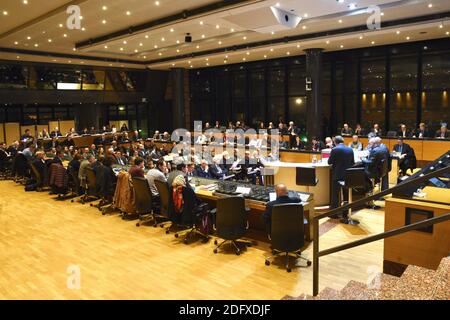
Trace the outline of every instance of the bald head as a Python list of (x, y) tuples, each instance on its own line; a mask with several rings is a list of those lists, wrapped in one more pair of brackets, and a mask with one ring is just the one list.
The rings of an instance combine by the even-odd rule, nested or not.
[(277, 198), (280, 197), (288, 195), (288, 190), (286, 186), (287, 185), (281, 184), (277, 184), (279, 185), (276, 185), (275, 189), (277, 197)]

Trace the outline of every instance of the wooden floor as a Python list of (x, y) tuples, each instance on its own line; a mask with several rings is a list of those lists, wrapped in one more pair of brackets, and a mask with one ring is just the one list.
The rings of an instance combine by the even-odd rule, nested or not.
[[(134, 221), (124, 221), (116, 215), (104, 216), (96, 209), (76, 203), (55, 201), (48, 193), (24, 192), (24, 187), (9, 181), (0, 181), (0, 299), (280, 299), (287, 294), (293, 296), (312, 292), (312, 268), (295, 268), (292, 273), (285, 272), (282, 261), (267, 267), (264, 263), (264, 257), (269, 254), (268, 244), (262, 243), (249, 248), (239, 257), (230, 252), (214, 254), (212, 241), (205, 245), (199, 241), (186, 246), (172, 235), (166, 235), (162, 229), (150, 227), (136, 227)], [(365, 282), (374, 272), (382, 270), (383, 242), (374, 243), (321, 258), (320, 271), (320, 286), (342, 289), (350, 279)], [(358, 227), (337, 225), (321, 237), (321, 249), (343, 243), (383, 231), (384, 219), (383, 211), (362, 210), (356, 216), (362, 221)], [(68, 289), (69, 268), (75, 265), (81, 269), (80, 289)], [(303, 254), (312, 259), (312, 244)]]

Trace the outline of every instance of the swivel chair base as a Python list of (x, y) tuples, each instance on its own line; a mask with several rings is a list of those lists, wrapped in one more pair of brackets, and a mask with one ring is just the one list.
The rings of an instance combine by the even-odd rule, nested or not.
[[(216, 247), (213, 251), (215, 254), (218, 253), (218, 250), (221, 246), (227, 242), (231, 242), (235, 249), (235, 253), (236, 255), (240, 255), (241, 251), (237, 245), (237, 240), (226, 240), (222, 241), (219, 245), (217, 240), (215, 240), (214, 243), (216, 246)], [(243, 242), (247, 247), (249, 247), (253, 244), (251, 242), (247, 241), (240, 240), (239, 242)]]
[(203, 243), (207, 243), (209, 239), (209, 236), (206, 235), (201, 232), (194, 226), (183, 231), (175, 233), (175, 238), (179, 238), (180, 236), (184, 235), (183, 243), (186, 244), (188, 244), (190, 238), (191, 238), (197, 234), (201, 236), (202, 237), (202, 241)]
[(290, 268), (289, 263), (289, 255), (293, 256), (297, 259), (301, 259), (305, 261), (306, 261), (306, 266), (299, 266), (305, 268), (311, 266), (312, 262), (302, 256), (301, 257), (301, 252), (297, 251), (298, 252), (285, 252), (279, 251), (272, 249), (272, 256), (266, 258), (265, 263), (266, 266), (269, 266), (271, 262), (269, 261), (277, 256), (282, 255), (280, 254), (285, 254), (285, 262), (286, 270), (288, 273), (292, 271), (292, 268)]
[(341, 223), (349, 225), (358, 225), (361, 223), (357, 220), (355, 220), (351, 218), (342, 218), (340, 221)]

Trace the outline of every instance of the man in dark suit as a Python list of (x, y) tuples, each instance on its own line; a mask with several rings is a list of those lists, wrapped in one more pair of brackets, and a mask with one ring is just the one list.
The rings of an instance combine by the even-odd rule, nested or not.
[(325, 144), (316, 137), (313, 137), (312, 140), (312, 151), (322, 151), (320, 150), (325, 149)]
[[(40, 176), (42, 181), (42, 184), (45, 184), (47, 180), (47, 166), (45, 160), (44, 161), (45, 153), (42, 151), (37, 151), (36, 154), (36, 160), (33, 161), (33, 164), (39, 173)], [(38, 186), (38, 187), (42, 187), (42, 185)]]
[(203, 178), (212, 178), (208, 165), (206, 160), (202, 159), (201, 162), (199, 169), (198, 167), (195, 173), (195, 176)]
[(301, 203), (301, 200), (298, 198), (292, 198), (288, 196), (289, 193), (287, 188), (286, 185), (282, 184), (278, 184), (275, 188), (277, 199), (266, 204), (266, 210), (262, 216), (263, 219), (266, 225), (266, 229), (268, 234), (270, 234), (271, 228), (271, 220), (272, 210), (275, 205), (283, 204), (296, 203)]
[(437, 131), (435, 137), (441, 139), (446, 139), (450, 138), (450, 134), (448, 128), (447, 130), (447, 126), (443, 125), (442, 125), (440, 129), (440, 130)]
[(217, 157), (216, 156), (213, 160), (213, 164), (209, 167), (209, 169), (211, 176), (215, 179), (223, 179), (224, 176), (228, 174), (227, 173), (226, 167), (221, 164), (220, 165), (221, 158)]
[(346, 122), (343, 126), (343, 128), (341, 130), (341, 135), (344, 136), (352, 136), (353, 134), (353, 129), (349, 127), (349, 126)]
[(414, 151), (409, 145), (403, 142), (403, 138), (399, 137), (398, 139), (398, 143), (394, 146), (393, 150), (399, 154), (399, 165), (402, 175), (405, 175), (408, 168), (414, 169), (416, 166), (416, 159)]
[(411, 137), (411, 134), (409, 130), (407, 130), (406, 125), (402, 124), (400, 127), (400, 129), (397, 134), (398, 137), (405, 138)]
[(379, 137), (383, 135), (383, 133), (379, 125), (380, 124), (375, 123), (372, 130), (371, 131), (372, 136), (376, 136)]
[(95, 143), (97, 146), (100, 145), (105, 146), (109, 144), (110, 143), (110, 139), (106, 137), (106, 134), (102, 133), (104, 134), (100, 135), (102, 136), (95, 139)]
[[(377, 137), (374, 137), (369, 140), (369, 145), (373, 146), (369, 151), (369, 156), (367, 160), (363, 160), (363, 163), (366, 169), (366, 174), (369, 179), (376, 177), (380, 171), (383, 161), (388, 161), (388, 171), (390, 171), (390, 155), (387, 146), (383, 144), (381, 138)], [(385, 190), (389, 188), (389, 175), (387, 173), (382, 179), (381, 184), (382, 186), (382, 190)]]
[(426, 127), (425, 123), (421, 123), (420, 122), (419, 127), (414, 134), (414, 137), (422, 139), (422, 138), (426, 138), (430, 137), (430, 133), (429, 132), (426, 128)]
[(60, 132), (58, 127), (55, 127), (55, 130), (50, 133), (50, 136), (51, 138), (56, 137), (60, 137), (62, 136), (61, 132)]
[[(331, 206), (331, 210), (340, 206), (339, 199), (339, 195), (341, 188), (339, 181), (345, 180), (346, 170), (351, 167), (355, 164), (354, 159), (354, 154), (353, 149), (344, 145), (344, 140), (342, 136), (336, 136), (334, 140), (336, 147), (331, 150), (330, 156), (328, 160), (328, 164), (332, 166), (332, 187)], [(347, 193), (344, 191), (344, 199), (348, 197)]]

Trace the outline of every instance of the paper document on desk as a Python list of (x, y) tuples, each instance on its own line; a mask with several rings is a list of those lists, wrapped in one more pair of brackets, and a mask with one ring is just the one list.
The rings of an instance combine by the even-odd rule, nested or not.
[(166, 156), (163, 157), (164, 161), (169, 162), (173, 161), (174, 160), (173, 156), (168, 156), (170, 155)]
[(251, 188), (241, 187), (237, 187), (236, 192), (237, 193), (238, 193), (242, 194), (247, 195), (251, 192)]
[(269, 200), (271, 201), (275, 201), (277, 198), (276, 193), (274, 192), (270, 193), (269, 194)]
[(302, 202), (308, 202), (310, 198), (310, 195), (309, 194), (299, 193), (298, 194), (298, 195)]

